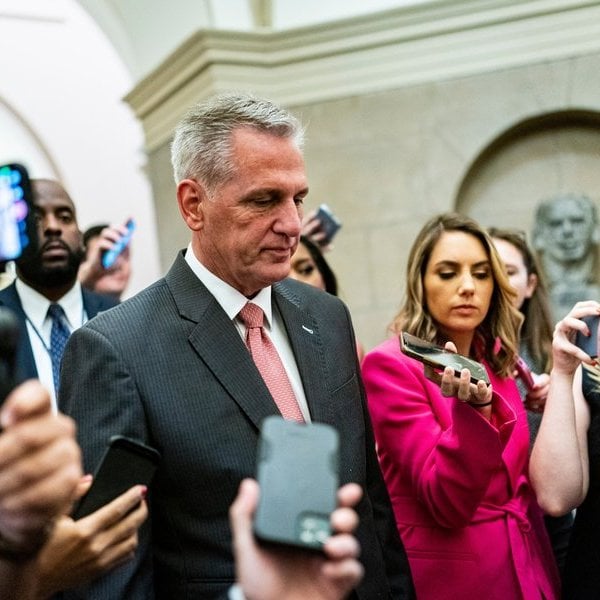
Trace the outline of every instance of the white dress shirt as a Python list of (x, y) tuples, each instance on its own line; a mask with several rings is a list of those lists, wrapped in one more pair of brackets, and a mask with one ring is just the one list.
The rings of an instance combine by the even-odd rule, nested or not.
[[(27, 318), (27, 330), (38, 374), (38, 378), (50, 393), (53, 409), (57, 412), (57, 405), (50, 352), (50, 339), (52, 324), (52, 319), (47, 316), (48, 309), (51, 303), (48, 299), (19, 279), (16, 279), (16, 287), (22, 306)], [(63, 308), (70, 331), (81, 327), (87, 319), (84, 309), (81, 285), (77, 282), (57, 303)]]
[[(310, 415), (298, 367), (281, 317), (271, 304), (271, 285), (260, 291), (251, 301), (263, 310), (265, 318), (264, 326), (267, 333), (280, 356), (305, 421), (310, 422)], [(184, 258), (192, 270), (221, 306), (228, 316), (233, 322), (241, 337), (245, 340), (246, 332), (246, 327), (238, 316), (239, 312), (249, 300), (237, 290), (219, 278), (206, 268), (196, 257), (190, 243)]]

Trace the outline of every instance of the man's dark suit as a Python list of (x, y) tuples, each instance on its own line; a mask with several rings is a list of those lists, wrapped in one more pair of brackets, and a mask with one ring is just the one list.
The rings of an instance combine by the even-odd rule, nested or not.
[[(20, 325), (20, 335), (17, 353), (16, 370), (16, 384), (31, 378), (37, 378), (38, 374), (26, 324), (26, 316), (16, 289), (15, 281), (0, 292), (0, 305), (11, 309), (17, 317)], [(109, 296), (98, 294), (82, 288), (83, 306), (89, 320), (102, 311), (108, 310), (117, 304), (116, 300)]]
[[(234, 324), (190, 269), (181, 253), (164, 279), (73, 333), (66, 350), (59, 403), (62, 410), (76, 419), (86, 472), (95, 467), (110, 435), (121, 434), (137, 438), (159, 449), (163, 458), (151, 487), (150, 502), (154, 559), (154, 594), (160, 599), (220, 598), (234, 579), (228, 512), (242, 478), (254, 475), (259, 426), (266, 416), (279, 413)], [(358, 589), (358, 597), (365, 600), (388, 598), (388, 577), (392, 587), (391, 598), (405, 597), (404, 589), (412, 589), (406, 556), (400, 543), (387, 494), (378, 466), (355, 350), (356, 346), (347, 309), (337, 298), (295, 281), (287, 280), (273, 286), (273, 301), (285, 325), (299, 369), (313, 420), (336, 425), (341, 437), (341, 482), (358, 481), (367, 492), (357, 509), (361, 520), (358, 533), (367, 575)], [(148, 556), (142, 546), (137, 561), (103, 578), (95, 592), (82, 597), (145, 600), (150, 589), (126, 583), (131, 571)], [(380, 544), (386, 547), (387, 578)]]

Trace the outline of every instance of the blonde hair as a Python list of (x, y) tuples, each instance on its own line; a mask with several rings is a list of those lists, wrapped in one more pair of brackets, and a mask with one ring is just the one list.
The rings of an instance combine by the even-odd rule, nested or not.
[[(429, 313), (425, 302), (423, 280), (433, 248), (445, 231), (461, 231), (478, 239), (484, 247), (490, 263), (494, 286), (488, 313), (475, 332), (473, 351), (478, 360), (484, 359), (496, 374), (505, 377), (511, 375), (518, 352), (518, 336), (523, 317), (513, 305), (515, 293), (506, 276), (503, 264), (487, 231), (475, 221), (457, 213), (445, 213), (430, 219), (423, 227), (417, 236), (409, 254), (406, 273), (406, 289), (404, 302), (389, 328), (396, 334), (404, 331), (441, 345), (448, 340), (442, 338), (437, 325)], [(497, 338), (501, 342), (499, 350), (497, 346)]]

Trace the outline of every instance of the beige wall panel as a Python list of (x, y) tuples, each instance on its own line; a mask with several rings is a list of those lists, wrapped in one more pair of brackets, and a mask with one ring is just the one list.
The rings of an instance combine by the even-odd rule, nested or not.
[(177, 251), (187, 246), (190, 237), (189, 232), (179, 212), (176, 197), (176, 191), (170, 161), (170, 146), (166, 144), (148, 154), (148, 173), (154, 191), (156, 202), (156, 211), (157, 229), (159, 241), (159, 256), (160, 264), (163, 274), (167, 271), (174, 259)]
[[(515, 226), (530, 231), (535, 207), (539, 199), (560, 191), (584, 191), (600, 203), (600, 136), (598, 123), (600, 111), (600, 54), (595, 50), (582, 56), (551, 58), (485, 72), (441, 76), (438, 80), (381, 91), (366, 90), (361, 94), (325, 100), (287, 102), (307, 125), (306, 161), (310, 187), (307, 210), (326, 201), (345, 224), (327, 257), (338, 277), (342, 297), (350, 307), (359, 338), (368, 350), (386, 337), (386, 327), (398, 309), (403, 293), (407, 253), (420, 227), (433, 214), (457, 208), (488, 225)], [(187, 244), (189, 235), (178, 213), (169, 161), (167, 142), (151, 151), (149, 169), (155, 192), (162, 264), (165, 270), (172, 262), (175, 251)]]

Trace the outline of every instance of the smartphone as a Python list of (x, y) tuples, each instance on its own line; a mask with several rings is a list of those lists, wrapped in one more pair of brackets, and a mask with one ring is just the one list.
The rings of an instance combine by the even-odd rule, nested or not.
[(157, 468), (160, 458), (160, 453), (155, 449), (136, 440), (122, 436), (114, 436), (110, 439), (108, 447), (95, 473), (91, 487), (75, 508), (72, 515), (74, 519), (79, 519), (96, 511), (135, 485), (149, 485)]
[(326, 424), (318, 423), (301, 424), (272, 415), (263, 421), (260, 434), (257, 464), (257, 477), (260, 487), (260, 496), (253, 527), (256, 538), (263, 543), (279, 544), (313, 550), (321, 550), (324, 542), (331, 535), (330, 516), (336, 505), (336, 496), (339, 485), (339, 435), (336, 429)]
[(472, 383), (477, 384), (478, 381), (483, 380), (488, 384), (490, 383), (488, 375), (484, 366), (478, 362), (462, 355), (448, 351), (432, 343), (412, 335), (405, 332), (401, 332), (400, 339), (400, 344), (402, 352), (411, 357), (435, 368), (443, 370), (447, 366), (451, 366), (454, 370), (456, 376), (460, 376), (461, 370), (465, 368), (469, 369)]
[(9, 309), (5, 307), (0, 307), (0, 405), (3, 403), (6, 397), (12, 390), (15, 384), (16, 354), (19, 335), (19, 323), (15, 314)]
[(535, 387), (535, 382), (531, 371), (525, 362), (521, 357), (517, 357), (515, 364), (515, 368), (518, 377), (523, 383), (529, 392)]
[(23, 165), (15, 163), (0, 165), (0, 267), (4, 267), (6, 262), (16, 260), (29, 248), (35, 248), (37, 244), (37, 226), (35, 218), (32, 188), (27, 170)]
[(105, 269), (109, 269), (115, 262), (118, 257), (128, 245), (135, 230), (136, 225), (133, 219), (130, 219), (124, 224), (127, 229), (127, 233), (118, 240), (111, 249), (103, 252), (101, 259), (102, 265)]
[(592, 358), (597, 358), (599, 355), (599, 330), (600, 316), (591, 315), (584, 317), (580, 319), (587, 324), (590, 331), (590, 337), (586, 336), (578, 331), (576, 335), (575, 344), (577, 346), (585, 352)]
[(320, 229), (324, 234), (324, 238), (318, 241), (318, 245), (325, 246), (330, 244), (342, 225), (338, 218), (333, 213), (327, 204), (321, 204), (318, 208), (317, 212), (315, 216), (319, 221), (320, 225)]

